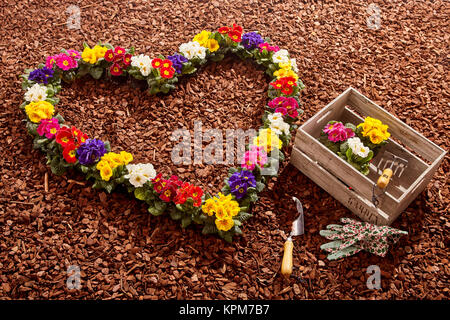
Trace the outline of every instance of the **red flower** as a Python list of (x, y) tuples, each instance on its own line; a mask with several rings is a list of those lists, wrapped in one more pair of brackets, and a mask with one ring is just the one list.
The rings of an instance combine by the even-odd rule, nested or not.
[(116, 54), (114, 60), (115, 63), (120, 63), (118, 64), (122, 63), (125, 55), (123, 54), (119, 54), (121, 55)]
[(129, 66), (131, 62), (132, 55), (130, 54), (125, 54), (123, 58), (123, 62), (125, 66)]
[(114, 51), (115, 54), (117, 55), (121, 55), (125, 54), (125, 49), (121, 47), (116, 47)]
[(152, 183), (154, 184), (160, 182), (161, 178), (162, 180), (162, 175), (160, 172), (159, 174), (155, 176), (156, 177), (152, 179)]
[(283, 82), (279, 80), (274, 81), (276, 82), (271, 82), (270, 85), (276, 89), (282, 89), (283, 87)]
[(230, 28), (228, 27), (222, 27), (218, 29), (218, 32), (222, 34), (227, 34), (230, 30)]
[(284, 77), (279, 79), (281, 81), (282, 81), (284, 86), (295, 86), (297, 85), (296, 80), (294, 77)]
[(237, 32), (242, 34), (243, 30), (244, 29), (240, 26), (239, 25), (233, 24), (233, 31), (237, 31)]
[(172, 184), (176, 185), (177, 186), (182, 186), (183, 182), (180, 180), (179, 179), (176, 175), (172, 175), (169, 179), (168, 181)]
[(291, 95), (293, 91), (293, 87), (291, 86), (284, 86), (281, 90), (281, 92), (285, 95)]
[(191, 197), (194, 201), (194, 206), (196, 207), (200, 207), (202, 201), (203, 191), (200, 187), (196, 186), (192, 186), (190, 195)]
[(79, 145), (85, 143), (88, 138), (88, 135), (84, 133), (80, 133), (82, 134), (78, 137), (77, 141), (78, 140)]
[(160, 197), (163, 201), (168, 202), (172, 201), (173, 199), (176, 195), (177, 190), (176, 186), (172, 184), (168, 184), (166, 188), (161, 192)]
[(72, 133), (72, 132), (69, 128), (65, 127), (61, 127), (56, 134), (56, 142), (58, 143), (64, 148), (71, 143), (74, 144), (74, 139)]
[(241, 40), (241, 33), (237, 32), (239, 31), (233, 30), (229, 32), (228, 35), (231, 39), (232, 41), (236, 42), (240, 42)]
[(120, 76), (123, 72), (123, 71), (119, 64), (115, 62), (110, 68), (110, 71), (111, 75), (116, 76)]
[(67, 163), (74, 163), (77, 161), (76, 156), (76, 145), (72, 142), (71, 142), (67, 144), (63, 150), (63, 156)]
[(160, 73), (161, 77), (165, 78), (170, 79), (174, 76), (175, 72), (175, 69), (172, 67), (166, 68), (162, 67), (160, 70)]
[(160, 67), (164, 68), (168, 68), (172, 67), (172, 61), (168, 59), (166, 59), (162, 61), (162, 66)]
[(152, 67), (156, 69), (156, 68), (160, 68), (162, 64), (162, 60), (158, 58), (156, 58), (152, 60)]
[(113, 51), (114, 50), (110, 49), (108, 50), (107, 50), (104, 57), (106, 61), (111, 62), (113, 61), (115, 56)]

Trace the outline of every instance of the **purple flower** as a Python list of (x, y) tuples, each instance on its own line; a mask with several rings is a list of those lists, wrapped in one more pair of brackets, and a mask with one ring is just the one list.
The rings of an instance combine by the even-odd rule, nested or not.
[(38, 83), (48, 84), (48, 80), (53, 77), (54, 71), (51, 69), (46, 67), (42, 67), (44, 68), (33, 70), (35, 71), (30, 72), (29, 77), (28, 75), (28, 80)]
[(258, 33), (254, 32), (248, 32), (242, 36), (242, 40), (241, 42), (245, 49), (250, 50), (256, 48), (262, 43), (264, 42), (263, 38)]
[(235, 199), (240, 199), (246, 195), (248, 187), (256, 187), (256, 181), (252, 171), (243, 170), (242, 171), (233, 173), (233, 175), (229, 178), (228, 183), (230, 187), (231, 191), (231, 193), (237, 198)]
[(181, 74), (182, 72), (183, 63), (185, 63), (189, 60), (187, 58), (182, 55), (175, 53), (174, 55), (166, 57), (172, 62), (173, 69), (174, 68), (177, 73)]
[(77, 150), (78, 159), (81, 164), (87, 166), (94, 164), (96, 162), (107, 152), (103, 141), (96, 139), (87, 139), (86, 142), (81, 145)]
[(246, 194), (247, 192), (247, 188), (246, 184), (237, 182), (233, 182), (231, 183), (230, 184), (230, 188), (231, 192), (235, 197), (235, 198), (239, 200), (243, 198)]

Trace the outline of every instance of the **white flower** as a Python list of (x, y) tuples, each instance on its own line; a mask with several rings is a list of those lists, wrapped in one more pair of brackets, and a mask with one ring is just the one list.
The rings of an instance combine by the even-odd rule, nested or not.
[(130, 164), (126, 166), (127, 170), (128, 170), (129, 174), (125, 175), (124, 177), (129, 180), (131, 184), (135, 187), (142, 187), (144, 184), (152, 179), (156, 176), (156, 172), (154, 169), (152, 164), (146, 163), (148, 164)]
[(281, 49), (273, 54), (272, 59), (273, 62), (276, 63), (283, 63), (287, 64), (290, 63), (289, 55), (287, 50), (283, 49)]
[(190, 60), (197, 57), (203, 60), (206, 56), (206, 48), (201, 46), (198, 42), (194, 41), (191, 42), (185, 43), (184, 43), (180, 45), (179, 49), (182, 54), (188, 59)]
[(270, 128), (275, 134), (280, 135), (283, 133), (287, 135), (290, 133), (290, 125), (283, 120), (283, 116), (282, 114), (277, 112), (278, 113), (269, 114), (268, 119), (270, 122)]
[(133, 56), (131, 60), (131, 65), (135, 67), (138, 67), (140, 71), (143, 76), (148, 76), (151, 70), (151, 66), (152, 60), (149, 56), (141, 54), (138, 56)]
[(39, 101), (44, 100), (47, 98), (47, 92), (46, 94), (47, 88), (44, 86), (42, 86), (38, 84), (34, 84), (33, 86), (29, 88), (25, 94), (25, 100), (29, 102), (35, 102)]
[(290, 62), (292, 70), (296, 73), (298, 73), (299, 72), (296, 60), (297, 59), (293, 58), (289, 60), (291, 61)]
[(353, 137), (355, 138), (350, 138), (347, 140), (349, 148), (352, 150), (353, 154), (354, 154), (362, 158), (366, 158), (368, 155), (370, 151), (370, 149), (363, 144), (358, 137)]

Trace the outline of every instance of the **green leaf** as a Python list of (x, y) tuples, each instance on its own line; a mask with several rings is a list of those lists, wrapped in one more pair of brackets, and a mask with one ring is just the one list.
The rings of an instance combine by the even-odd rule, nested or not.
[(173, 220), (180, 220), (183, 216), (182, 212), (179, 211), (175, 209), (170, 211), (170, 215)]
[(251, 217), (252, 217), (252, 214), (245, 212), (240, 212), (237, 217), (238, 220), (239, 218), (239, 221), (243, 222), (247, 220)]
[(139, 200), (145, 200), (146, 196), (145, 188), (141, 187), (139, 187), (134, 190), (134, 196)]
[(218, 232), (218, 230), (215, 225), (216, 224), (205, 224), (202, 230), (202, 234), (206, 235), (207, 234), (214, 234)]
[(181, 221), (181, 224), (182, 228), (185, 228), (191, 224), (192, 220), (190, 216), (188, 216), (184, 217)]
[(89, 73), (93, 78), (97, 80), (100, 79), (103, 73), (103, 68), (99, 67), (95, 67), (90, 69)]

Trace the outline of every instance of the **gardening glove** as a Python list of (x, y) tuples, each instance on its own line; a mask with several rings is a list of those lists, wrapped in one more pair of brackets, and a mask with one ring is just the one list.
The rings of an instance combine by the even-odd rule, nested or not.
[(334, 240), (334, 241), (321, 245), (321, 249), (331, 253), (326, 257), (330, 260), (334, 260), (350, 256), (357, 253), (362, 250), (384, 257), (388, 251), (389, 245), (397, 242), (402, 235), (407, 235), (407, 232), (396, 229), (386, 226), (378, 226), (365, 222), (361, 222), (348, 218), (341, 218), (342, 225), (332, 224), (327, 226), (327, 230), (321, 230), (319, 234), (329, 240)]

